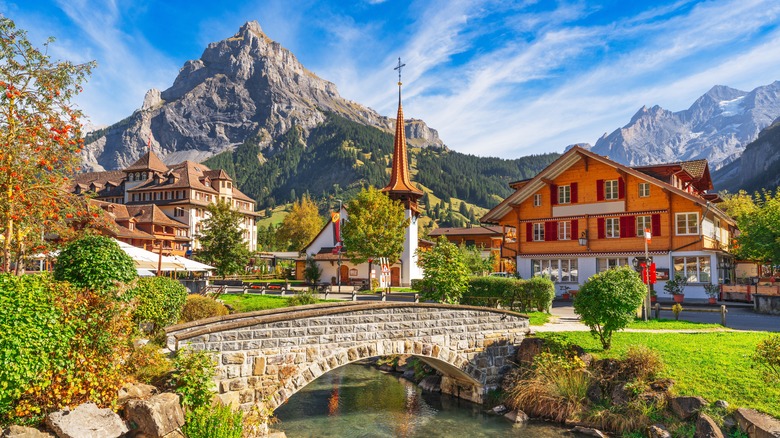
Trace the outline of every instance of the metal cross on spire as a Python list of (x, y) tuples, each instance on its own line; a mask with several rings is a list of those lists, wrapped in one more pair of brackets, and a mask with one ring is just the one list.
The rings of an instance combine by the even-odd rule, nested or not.
[(406, 66), (406, 64), (402, 64), (401, 59), (399, 56), (398, 60), (398, 64), (394, 69), (394, 70), (398, 70), (399, 80), (398, 79), (399, 85), (401, 85), (401, 73), (402, 67)]

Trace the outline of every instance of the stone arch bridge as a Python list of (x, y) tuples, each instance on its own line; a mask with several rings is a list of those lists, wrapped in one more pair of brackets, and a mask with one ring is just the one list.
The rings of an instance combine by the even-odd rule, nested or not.
[(417, 357), (442, 373), (442, 392), (480, 403), (485, 393), (499, 384), (501, 378), (509, 369), (515, 350), (529, 330), (528, 317), (511, 311), (480, 307), (423, 303), (372, 302), (342, 302), (310, 305), (217, 317), (166, 328), (168, 346), (172, 351), (184, 348), (215, 351), (218, 361), (216, 382), (220, 398), (225, 402), (239, 405), (246, 410), (256, 401), (262, 401), (274, 409), (313, 380), (332, 369), (369, 357), (399, 354), (409, 354)]

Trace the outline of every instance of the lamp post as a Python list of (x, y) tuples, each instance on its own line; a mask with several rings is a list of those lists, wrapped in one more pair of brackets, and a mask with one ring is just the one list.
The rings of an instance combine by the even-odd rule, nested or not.
[(588, 242), (588, 231), (587, 229), (582, 232), (580, 237), (578, 238), (578, 242), (580, 246), (586, 246), (587, 248)]
[[(342, 248), (339, 244), (341, 241), (341, 233), (340, 222), (338, 228), (339, 232), (337, 238), (339, 242), (336, 242), (338, 249), (337, 260), (338, 258), (337, 265), (337, 275), (338, 293), (341, 294), (341, 256)], [(340, 216), (342, 208), (342, 199), (336, 199), (339, 203), (338, 213), (339, 217), (339, 223), (341, 220)]]

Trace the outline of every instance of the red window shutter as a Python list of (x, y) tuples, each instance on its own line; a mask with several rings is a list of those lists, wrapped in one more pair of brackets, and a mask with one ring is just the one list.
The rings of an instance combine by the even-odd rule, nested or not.
[(621, 238), (625, 238), (636, 237), (636, 218), (633, 216), (621, 216), (620, 221), (620, 234)]
[(550, 187), (551, 205), (557, 205), (558, 203), (558, 186), (554, 184), (551, 184)]
[(578, 219), (573, 219), (575, 220), (571, 220), (571, 225), (570, 223), (571, 231), (571, 239), (572, 239), (576, 240), (579, 236), (578, 223)]
[(652, 237), (653, 236), (661, 236), (661, 215), (659, 214), (653, 214), (651, 218)]
[(558, 222), (554, 221), (550, 221), (552, 222), (548, 222), (549, 228), (549, 240), (552, 241), (557, 241), (558, 239)]
[(619, 233), (620, 238), (622, 238), (629, 237), (627, 233), (628, 232), (627, 221), (626, 219), (630, 219), (630, 217), (625, 216), (621, 216), (619, 219), (619, 224), (620, 228)]
[(526, 241), (529, 242), (533, 241), (533, 224), (529, 222), (530, 223), (526, 223)]
[(605, 219), (603, 218), (598, 218), (597, 221), (597, 228), (598, 238), (600, 239), (604, 239), (605, 237)]
[(597, 194), (597, 201), (603, 201), (604, 199), (604, 180), (597, 180), (596, 184), (597, 184), (596, 192)]
[(574, 182), (570, 184), (570, 189), (571, 203), (577, 203), (578, 201), (578, 183)]
[(625, 197), (625, 182), (623, 178), (619, 178), (618, 181), (618, 198), (620, 199), (624, 199)]

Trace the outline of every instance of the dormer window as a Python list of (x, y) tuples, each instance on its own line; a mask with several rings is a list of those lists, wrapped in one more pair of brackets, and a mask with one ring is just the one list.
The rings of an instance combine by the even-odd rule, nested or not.
[(142, 172), (141, 175), (141, 180), (143, 181), (147, 180), (148, 175), (147, 172)]

